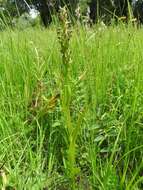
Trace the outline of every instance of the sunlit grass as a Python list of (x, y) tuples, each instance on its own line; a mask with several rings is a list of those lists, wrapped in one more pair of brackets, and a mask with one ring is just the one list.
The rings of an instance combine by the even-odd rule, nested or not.
[[(143, 162), (142, 158), (143, 150), (143, 137), (142, 133), (143, 129), (143, 74), (143, 56), (142, 52), (143, 40), (143, 29), (138, 30), (130, 26), (118, 26), (105, 28), (96, 25), (93, 29), (78, 28), (74, 27), (70, 45), (72, 64), (70, 68), (70, 112), (73, 125), (74, 128), (78, 127), (78, 117), (83, 109), (84, 112), (79, 133), (76, 144), (76, 164), (77, 170), (75, 178), (77, 189), (99, 189), (103, 190), (120, 189), (133, 189), (137, 190), (143, 188), (143, 180), (142, 176)], [(1, 32), (0, 37), (0, 147), (0, 164), (4, 165), (2, 169), (5, 173), (7, 180), (6, 184), (21, 190), (21, 189), (38, 190), (47, 187), (52, 190), (55, 189), (71, 189), (66, 171), (67, 139), (67, 132), (65, 129), (65, 121), (62, 109), (60, 97), (61, 87), (60, 83), (61, 79), (61, 67), (62, 61), (60, 51), (60, 47), (56, 32), (56, 28), (52, 27), (46, 30), (42, 29), (27, 29), (23, 31), (14, 30)], [(67, 94), (61, 98), (67, 98)]]

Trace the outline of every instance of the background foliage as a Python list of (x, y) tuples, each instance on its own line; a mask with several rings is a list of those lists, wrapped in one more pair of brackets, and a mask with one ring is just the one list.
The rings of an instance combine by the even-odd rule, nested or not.
[[(42, 0), (26, 0), (28, 1), (22, 0), (1, 0), (0, 3), (0, 7), (1, 7), (0, 11), (1, 15), (4, 14), (7, 18), (9, 17), (8, 25), (12, 23), (10, 22), (13, 18), (21, 16), (24, 12), (28, 12), (32, 9), (37, 9), (40, 13), (41, 18), (42, 22), (45, 26), (48, 26), (52, 21), (52, 16), (56, 14), (59, 10), (59, 8), (65, 6), (63, 5), (67, 5), (68, 8), (71, 13), (72, 17), (75, 15), (75, 11), (79, 6), (80, 8), (80, 14), (83, 15), (87, 15), (88, 8), (89, 6), (89, 14), (90, 18), (93, 23), (102, 20), (109, 25), (112, 21), (112, 19), (117, 20), (121, 17), (125, 17), (128, 18), (132, 15), (134, 17), (138, 18), (139, 22), (143, 22), (143, 15), (142, 11), (143, 7), (143, 1), (141, 0), (136, 1), (132, 0), (71, 0), (46, 0), (48, 1)], [(2, 17), (4, 21), (4, 17), (0, 16)]]

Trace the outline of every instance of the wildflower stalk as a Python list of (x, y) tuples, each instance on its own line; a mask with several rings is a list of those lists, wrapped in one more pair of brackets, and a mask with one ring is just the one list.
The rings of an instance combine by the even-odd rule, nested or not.
[(67, 132), (68, 136), (67, 143), (68, 150), (67, 151), (67, 156), (65, 162), (65, 166), (66, 172), (70, 181), (70, 185), (73, 190), (75, 189), (75, 176), (76, 174), (75, 169), (76, 171), (75, 162), (75, 141), (73, 135), (74, 128), (73, 126), (71, 114), (70, 110), (71, 98), (72, 94), (71, 85), (71, 74), (70, 70), (72, 61), (70, 51), (70, 41), (72, 33), (70, 26), (70, 21), (69, 23), (68, 15), (66, 7), (62, 8), (61, 7), (60, 16), (60, 27), (58, 30), (58, 37), (61, 48), (60, 51), (62, 56), (61, 73), (61, 86), (62, 90), (61, 95), (61, 101), (62, 111), (64, 118), (65, 128)]

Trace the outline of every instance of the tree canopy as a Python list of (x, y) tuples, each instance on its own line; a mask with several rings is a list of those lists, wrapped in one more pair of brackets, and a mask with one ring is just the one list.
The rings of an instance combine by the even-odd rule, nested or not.
[(78, 5), (83, 8), (81, 10), (84, 12), (88, 6), (90, 9), (90, 17), (93, 22), (97, 22), (100, 19), (104, 21), (106, 23), (110, 23), (111, 19), (114, 18), (122, 17), (123, 16), (128, 17), (129, 15), (129, 8), (131, 7), (135, 16), (136, 17), (141, 21), (143, 21), (142, 9), (143, 7), (143, 0), (137, 0), (139, 1), (131, 0), (0, 0), (1, 13), (3, 8), (7, 14), (11, 17), (17, 17), (24, 13), (25, 12), (29, 12), (33, 7), (39, 11), (41, 18), (42, 21), (45, 26), (47, 26), (51, 23), (52, 19), (52, 15), (57, 13), (60, 7), (62, 7), (66, 5), (73, 16), (75, 13), (75, 9), (76, 9)]

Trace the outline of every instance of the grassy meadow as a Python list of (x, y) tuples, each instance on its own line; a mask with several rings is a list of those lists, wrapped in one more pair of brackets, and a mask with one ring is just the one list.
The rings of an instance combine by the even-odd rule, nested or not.
[(137, 190), (143, 189), (143, 50), (143, 29), (137, 29), (133, 27), (120, 25), (107, 28), (101, 26), (96, 26), (92, 28), (80, 28), (76, 27), (72, 28), (72, 36), (70, 41), (65, 39), (65, 49), (61, 47), (62, 43), (58, 38), (56, 28), (52, 27), (47, 29), (26, 29), (22, 31), (14, 30), (7, 30), (0, 33), (0, 167), (1, 171), (0, 182), (0, 189), (33, 190)]

